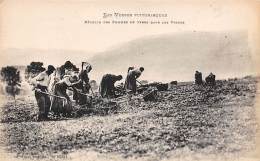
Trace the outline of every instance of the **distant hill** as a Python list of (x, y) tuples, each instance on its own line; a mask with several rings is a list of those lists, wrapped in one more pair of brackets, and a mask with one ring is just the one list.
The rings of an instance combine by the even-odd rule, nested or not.
[(210, 72), (216, 73), (217, 78), (223, 78), (239, 76), (250, 74), (251, 68), (251, 58), (249, 52), (247, 40), (247, 35), (239, 32), (229, 33), (190, 32), (186, 33), (181, 33), (169, 35), (153, 36), (143, 38), (131, 41), (120, 45), (108, 51), (100, 53), (91, 58), (90, 61), (93, 66), (93, 72), (102, 73), (109, 73), (126, 74), (128, 66), (143, 66), (145, 69), (144, 73), (141, 79), (160, 81), (183, 80), (193, 80), (194, 72), (198, 70), (203, 72), (203, 77)]
[(79, 50), (65, 50), (51, 49), (47, 50), (41, 49), (26, 49), (8, 48), (10, 49), (0, 50), (0, 54), (3, 58), (2, 63), (0, 60), (0, 66), (15, 65), (15, 66), (20, 65), (26, 66), (30, 64), (32, 61), (36, 61), (43, 62), (45, 67), (51, 64), (55, 66), (59, 66), (63, 64), (68, 60), (72, 61), (74, 64), (74, 61), (77, 65), (81, 65), (81, 61), (85, 61), (90, 58), (91, 54), (87, 52)]
[(83, 51), (56, 50), (52, 49), (48, 50), (34, 49), (8, 49), (0, 51), (3, 56), (4, 54), (4, 65), (27, 65), (32, 61), (39, 61), (44, 62), (44, 66), (51, 64), (59, 66), (67, 60), (71, 61), (79, 67), (80, 67), (81, 61), (88, 61), (93, 65), (93, 69), (90, 74), (90, 78), (96, 80), (99, 82), (103, 74), (110, 73), (121, 74), (125, 77), (128, 66), (143, 66), (145, 70), (140, 80), (157, 81), (168, 82), (173, 80), (182, 81), (188, 81), (193, 80), (195, 70), (202, 71), (204, 77), (211, 72), (215, 73), (217, 78), (240, 77), (251, 74), (251, 62), (250, 51), (248, 47), (247, 36), (247, 32), (223, 32), (219, 33), (213, 32), (182, 32), (180, 33), (176, 33), (164, 35), (150, 36), (145, 37), (120, 44), (106, 51), (98, 53), (91, 53)]

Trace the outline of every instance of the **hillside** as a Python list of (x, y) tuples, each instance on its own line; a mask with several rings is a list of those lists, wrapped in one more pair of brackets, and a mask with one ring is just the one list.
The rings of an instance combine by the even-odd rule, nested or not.
[[(188, 81), (193, 80), (194, 73), (197, 69), (203, 72), (203, 77), (211, 72), (215, 73), (218, 79), (233, 77), (240, 77), (252, 74), (252, 62), (248, 45), (246, 32), (223, 32), (219, 33), (209, 32), (197, 32), (183, 32), (164, 35), (159, 35), (143, 37), (138, 39), (127, 42), (123, 42), (102, 52), (97, 53), (84, 51), (51, 49), (47, 50), (37, 49), (8, 49), (0, 51), (6, 64), (7, 63), (11, 65), (27, 65), (32, 61), (40, 61), (44, 62), (44, 65), (52, 64), (56, 66), (59, 66), (68, 60), (70, 60), (79, 67), (82, 61), (88, 61), (93, 65), (93, 69), (90, 75), (91, 79), (95, 79), (99, 82), (103, 74), (110, 73), (126, 75), (127, 68), (130, 66), (145, 66), (145, 71), (140, 79), (152, 81), (157, 81), (168, 82), (173, 80), (184, 81)], [(86, 50), (88, 45), (86, 44)]]
[(225, 78), (245, 75), (250, 74), (251, 68), (251, 58), (249, 52), (247, 40), (247, 35), (239, 32), (227, 33), (190, 32), (185, 33), (180, 33), (168, 35), (152, 36), (138, 39), (116, 46), (112, 49), (98, 54), (89, 60), (93, 64), (94, 68), (93, 72), (102, 73), (120, 73), (125, 74), (128, 66), (144, 66), (146, 70), (143, 74), (142, 79), (157, 81), (186, 80), (193, 80), (193, 75), (196, 70), (200, 70), (205, 74), (209, 74), (209, 72), (214, 72), (218, 78)]
[[(159, 92), (159, 100), (155, 102), (145, 102), (142, 98), (142, 94), (130, 97), (126, 96), (115, 99), (118, 105), (118, 110), (107, 115), (91, 114), (87, 114), (79, 118), (62, 119), (57, 121), (36, 122), (37, 107), (32, 94), (17, 96), (16, 103), (12, 98), (5, 97), (1, 110), (1, 120), (0, 127), (2, 136), (1, 137), (0, 144), (10, 156), (15, 156), (19, 159), (32, 159), (59, 160), (70, 159), (74, 160), (78, 159), (87, 160), (116, 160), (120, 161), (125, 160), (153, 160), (157, 161), (162, 160), (213, 160), (217, 157), (220, 160), (234, 160), (248, 152), (252, 151), (255, 147), (256, 123), (254, 103), (256, 95), (256, 89), (257, 79), (251, 77), (247, 77), (242, 79), (233, 79), (217, 81), (215, 87), (205, 86), (197, 86), (191, 83), (183, 85), (178, 85), (167, 91)], [(87, 157), (92, 155), (94, 158)]]

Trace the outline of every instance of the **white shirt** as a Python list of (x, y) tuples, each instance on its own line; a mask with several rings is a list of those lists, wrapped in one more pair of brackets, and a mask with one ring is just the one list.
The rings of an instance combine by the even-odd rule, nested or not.
[(49, 75), (45, 72), (47, 71), (44, 71), (40, 73), (35, 77), (36, 83), (36, 85), (39, 85), (47, 87), (49, 86), (51, 78), (51, 75)]

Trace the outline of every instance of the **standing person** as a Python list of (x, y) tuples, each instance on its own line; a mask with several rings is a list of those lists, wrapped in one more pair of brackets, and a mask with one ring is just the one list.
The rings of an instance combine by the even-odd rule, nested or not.
[(52, 101), (52, 106), (51, 110), (53, 111), (55, 115), (60, 115), (61, 113), (65, 116), (69, 115), (71, 111), (71, 101), (67, 93), (66, 92), (69, 87), (72, 87), (80, 82), (78, 79), (79, 78), (75, 75), (65, 75), (62, 80), (61, 80), (57, 83), (56, 84), (54, 90), (54, 95), (58, 96), (59, 97), (54, 97)]
[(135, 94), (137, 90), (136, 80), (139, 78), (144, 70), (144, 68), (142, 67), (138, 68), (140, 69), (135, 69), (129, 70), (129, 71), (126, 78), (125, 87), (126, 89), (131, 91), (131, 92)]
[[(83, 62), (82, 65), (82, 70), (79, 75), (79, 77), (83, 84), (83, 90), (84, 88), (83, 92), (85, 93), (89, 93), (90, 86), (89, 84), (89, 80), (90, 80), (88, 75), (92, 69), (92, 67), (89, 63)], [(85, 63), (85, 68), (83, 67), (84, 65)]]
[(115, 98), (116, 96), (115, 91), (115, 87), (114, 85), (116, 81), (120, 81), (122, 79), (122, 75), (105, 74), (102, 78), (100, 85), (99, 90), (100, 93), (103, 98), (105, 97), (110, 98)]
[(46, 92), (48, 92), (48, 87), (50, 83), (51, 75), (55, 70), (54, 66), (50, 65), (46, 68), (48, 69), (42, 72), (38, 75), (37, 75), (35, 79), (36, 81), (34, 85), (35, 85), (35, 96), (39, 110), (38, 121), (39, 121), (43, 120), (48, 119), (48, 114), (50, 106), (50, 99), (47, 93), (46, 95)]
[[(132, 66), (130, 67), (128, 67), (127, 76), (129, 72), (130, 71), (134, 69), (134, 67)], [(124, 87), (126, 89), (127, 82), (128, 82), (127, 78), (126, 76)]]
[[(92, 70), (92, 66), (88, 63), (86, 62), (82, 62), (82, 69), (80, 73), (79, 74), (80, 83), (79, 83), (73, 87), (75, 87), (75, 89), (77, 89), (82, 93), (86, 94), (90, 92), (89, 91), (91, 87), (89, 83), (89, 77), (88, 75), (91, 70)], [(74, 100), (81, 105), (86, 104), (87, 102), (87, 96), (85, 95), (80, 94), (80, 93), (76, 91), (78, 90), (74, 90), (74, 94), (73, 96)]]
[(203, 84), (202, 75), (202, 73), (198, 71), (196, 71), (195, 74), (195, 84), (199, 85)]

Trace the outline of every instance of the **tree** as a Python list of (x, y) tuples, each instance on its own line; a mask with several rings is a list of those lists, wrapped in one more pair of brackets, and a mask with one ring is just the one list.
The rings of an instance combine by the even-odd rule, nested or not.
[(15, 85), (20, 82), (20, 72), (17, 70), (18, 69), (12, 66), (6, 66), (8, 67), (3, 67), (1, 70), (1, 72), (2, 80), (7, 82), (9, 86), (10, 85)]
[(20, 75), (20, 71), (16, 70), (18, 69), (12, 66), (6, 66), (8, 67), (4, 67), (1, 69), (1, 73), (2, 81), (3, 81), (7, 82), (6, 91), (6, 92), (10, 94), (14, 97), (15, 97), (15, 95), (19, 94), (20, 90), (19, 86), (20, 87), (21, 86), (20, 83), (21, 82)]

